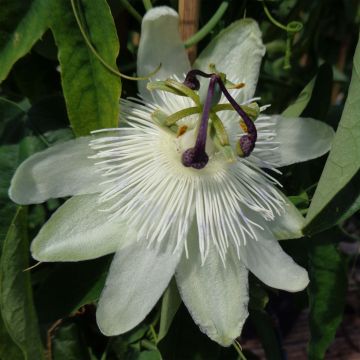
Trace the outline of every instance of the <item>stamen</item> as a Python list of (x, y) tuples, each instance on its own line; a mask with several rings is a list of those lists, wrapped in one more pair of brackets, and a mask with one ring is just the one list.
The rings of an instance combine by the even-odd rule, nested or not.
[[(205, 151), (210, 111), (213, 104), (213, 98), (215, 94), (215, 87), (219, 80), (219, 75), (213, 74), (210, 79), (207, 95), (203, 109), (202, 115), (197, 137), (196, 142), (194, 147), (186, 150), (182, 156), (182, 162), (184, 166), (188, 167), (192, 167), (196, 169), (201, 169), (205, 167), (208, 162), (209, 158)], [(202, 72), (198, 70), (191, 70), (198, 72)]]

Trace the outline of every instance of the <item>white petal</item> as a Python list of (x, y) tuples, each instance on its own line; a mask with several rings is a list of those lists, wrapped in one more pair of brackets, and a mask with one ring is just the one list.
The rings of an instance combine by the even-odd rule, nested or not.
[(141, 322), (151, 310), (162, 294), (173, 276), (181, 255), (181, 251), (174, 253), (176, 254), (159, 252), (151, 248), (146, 248), (143, 242), (139, 241), (117, 252), (111, 265), (104, 289), (101, 295), (97, 311), (97, 321), (100, 328), (104, 334), (109, 336), (121, 334), (131, 329)]
[[(183, 44), (180, 38), (179, 29), (179, 20), (178, 15), (172, 8), (165, 6), (160, 6), (149, 10), (145, 15), (142, 22), (142, 28), (137, 61), (137, 70), (139, 76), (145, 76), (153, 71), (161, 64), (161, 68), (153, 78), (164, 80), (172, 75), (176, 75), (182, 77), (184, 73), (190, 70), (190, 64)], [(140, 94), (145, 98), (149, 98), (149, 94), (146, 88), (146, 81), (138, 82)]]
[(54, 198), (93, 193), (101, 191), (99, 184), (103, 180), (100, 175), (95, 172), (94, 161), (87, 157), (95, 154), (89, 147), (89, 137), (82, 137), (59, 144), (49, 148), (30, 157), (19, 166), (12, 179), (9, 191), (10, 198), (16, 203), (23, 204), (41, 203), (50, 198)]
[(176, 274), (176, 279), (181, 296), (191, 315), (194, 320), (203, 332), (207, 334), (211, 339), (223, 346), (229, 346), (240, 335), (244, 322), (248, 315), (247, 307), (248, 299), (248, 272), (234, 254), (228, 253), (225, 269), (220, 256), (214, 248), (209, 253), (203, 266), (201, 266), (200, 252), (198, 248), (198, 240), (195, 236), (189, 239), (190, 250), (188, 259), (184, 256), (179, 264)]
[(99, 211), (102, 207), (98, 203), (98, 194), (93, 194), (74, 197), (67, 201), (56, 211), (42, 228), (39, 233), (33, 241), (31, 247), (32, 256), (39, 261), (75, 261), (91, 259), (98, 257), (114, 252), (121, 246), (125, 246), (125, 239), (136, 237), (128, 231), (124, 222), (118, 220), (108, 221), (109, 212)]
[(308, 285), (309, 280), (308, 275), (306, 270), (295, 263), (291, 257), (284, 252), (277, 241), (273, 239), (272, 234), (265, 231), (258, 231), (257, 241), (253, 240), (248, 241), (246, 245), (241, 248), (241, 259), (245, 266), (263, 282), (267, 285), (275, 288), (285, 290), (290, 292), (301, 291)]
[(331, 145), (334, 135), (334, 130), (328, 125), (320, 121), (309, 118), (286, 118), (279, 115), (275, 115), (269, 120), (275, 123), (277, 137), (273, 140), (279, 143), (279, 149), (273, 151), (278, 153), (281, 157), (277, 162), (278, 167), (289, 165), (294, 163), (301, 162), (316, 158), (322, 156), (330, 150)]
[(292, 239), (299, 238), (303, 236), (302, 229), (305, 223), (305, 219), (293, 204), (284, 196), (285, 202), (283, 212), (281, 215), (276, 214), (274, 220), (268, 223), (268, 225), (276, 239), (281, 240), (288, 239)]
[(248, 219), (250, 219), (265, 229), (273, 234), (274, 238), (279, 240), (294, 239), (299, 238), (304, 236), (302, 232), (305, 223), (305, 219), (298, 210), (288, 198), (282, 194), (284, 202), (282, 211), (281, 209), (279, 214), (274, 212), (274, 219), (267, 221), (257, 212), (249, 209), (244, 211)]
[(258, 79), (261, 60), (265, 53), (265, 48), (263, 44), (260, 30), (256, 21), (249, 19), (244, 19), (235, 22), (221, 32), (210, 43), (202, 52), (194, 64), (194, 68), (199, 68), (209, 73), (209, 64), (215, 64), (218, 71), (224, 72), (227, 76), (227, 79), (234, 82), (245, 82), (245, 88), (238, 90), (231, 90), (232, 95), (241, 103), (246, 100), (253, 97)]

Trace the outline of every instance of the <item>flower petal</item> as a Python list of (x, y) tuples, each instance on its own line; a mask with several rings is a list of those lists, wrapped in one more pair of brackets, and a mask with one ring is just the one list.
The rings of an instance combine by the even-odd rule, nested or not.
[(281, 215), (276, 214), (274, 220), (268, 223), (268, 225), (275, 238), (279, 240), (299, 238), (303, 236), (302, 229), (305, 223), (305, 219), (291, 201), (290, 201), (284, 196), (285, 202), (283, 212)]
[[(142, 22), (142, 28), (137, 60), (137, 70), (139, 76), (145, 76), (153, 71), (161, 64), (160, 70), (155, 74), (154, 78), (164, 80), (170, 76), (176, 75), (182, 78), (184, 73), (190, 70), (190, 64), (183, 44), (180, 38), (179, 29), (179, 18), (177, 13), (169, 7), (165, 6), (159, 6), (148, 11), (145, 15)], [(148, 99), (150, 94), (146, 89), (146, 85), (147, 81), (142, 81), (138, 83), (139, 87), (139, 91), (143, 98)]]
[(203, 332), (207, 334), (211, 339), (223, 346), (229, 346), (240, 335), (244, 322), (248, 315), (247, 307), (248, 299), (248, 272), (234, 254), (228, 253), (227, 257), (226, 268), (224, 266), (218, 253), (214, 248), (209, 253), (203, 266), (201, 263), (200, 252), (197, 247), (198, 241), (197, 237), (193, 237), (189, 239), (190, 248), (188, 260), (184, 255), (180, 262), (176, 274), (176, 279), (181, 296), (191, 315), (194, 320)]
[(131, 329), (141, 322), (151, 310), (162, 294), (173, 276), (181, 254), (181, 250), (174, 253), (160, 252), (151, 248), (146, 248), (143, 242), (139, 241), (117, 252), (111, 265), (104, 289), (100, 298), (97, 311), (97, 321), (100, 328), (104, 334), (109, 336), (121, 334)]
[(120, 221), (108, 221), (109, 212), (99, 211), (102, 207), (98, 203), (98, 194), (93, 194), (74, 197), (67, 201), (56, 211), (42, 228), (39, 233), (33, 241), (31, 247), (32, 256), (39, 261), (77, 261), (95, 258), (114, 252), (121, 246), (125, 246), (125, 239), (130, 238), (132, 234), (128, 233), (125, 223)]
[(54, 198), (93, 193), (101, 191), (99, 184), (103, 180), (100, 175), (95, 172), (94, 161), (87, 157), (96, 154), (89, 148), (89, 143), (90, 137), (82, 137), (59, 144), (49, 148), (30, 157), (21, 164), (16, 171), (12, 179), (9, 194), (10, 198), (15, 202), (21, 204), (30, 204), (43, 202), (50, 198)]
[(241, 248), (241, 259), (245, 266), (263, 282), (267, 285), (275, 288), (285, 290), (291, 292), (302, 291), (308, 284), (309, 280), (308, 275), (306, 270), (295, 263), (292, 258), (283, 251), (277, 240), (274, 239), (271, 233), (259, 230), (257, 234), (257, 240), (250, 239), (246, 245)]
[(237, 101), (241, 103), (253, 97), (258, 79), (261, 61), (265, 53), (265, 47), (262, 42), (262, 37), (257, 22), (251, 19), (244, 19), (235, 22), (218, 34), (202, 52), (194, 64), (194, 68), (199, 68), (209, 73), (209, 64), (215, 64), (218, 71), (223, 72), (227, 75), (227, 79), (233, 82), (241, 82), (245, 83), (245, 87), (238, 90), (231, 90), (232, 94)]
[(293, 204), (286, 196), (282, 194), (284, 201), (283, 208), (280, 214), (274, 212), (274, 219), (267, 221), (257, 212), (249, 209), (247, 210), (244, 209), (244, 213), (248, 219), (250, 219), (262, 227), (267, 231), (272, 233), (276, 240), (281, 240), (294, 239), (299, 238), (304, 236), (302, 232), (302, 228), (304, 227), (305, 219), (298, 210)]
[(322, 156), (330, 150), (331, 145), (334, 135), (334, 130), (328, 125), (320, 121), (309, 118), (286, 118), (279, 115), (276, 115), (271, 117), (270, 121), (274, 122), (277, 134), (274, 140), (280, 144), (278, 150), (273, 150), (281, 156), (277, 161), (278, 167), (289, 165), (294, 163), (301, 162), (316, 158)]

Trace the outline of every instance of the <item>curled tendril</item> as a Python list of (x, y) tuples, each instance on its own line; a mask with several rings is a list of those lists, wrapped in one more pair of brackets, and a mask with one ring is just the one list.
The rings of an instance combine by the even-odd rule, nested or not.
[(284, 69), (290, 69), (291, 65), (290, 61), (291, 57), (292, 46), (294, 35), (299, 32), (303, 29), (303, 25), (301, 22), (297, 21), (293, 21), (289, 22), (286, 26), (281, 23), (274, 18), (267, 7), (265, 2), (266, 1), (262, 0), (264, 11), (266, 15), (270, 21), (272, 23), (279, 28), (287, 32), (287, 37), (285, 54), (284, 61)]
[(297, 21), (291, 21), (291, 22), (287, 24), (286, 28), (288, 33), (295, 33), (300, 32), (303, 28), (303, 24), (301, 22)]

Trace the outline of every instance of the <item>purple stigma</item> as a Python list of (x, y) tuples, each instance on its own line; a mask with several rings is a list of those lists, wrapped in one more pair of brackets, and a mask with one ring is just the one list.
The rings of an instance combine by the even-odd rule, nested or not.
[(184, 166), (188, 167), (192, 167), (196, 169), (202, 169), (207, 165), (209, 158), (205, 151), (207, 135), (209, 117), (215, 90), (215, 86), (218, 81), (219, 75), (213, 74), (210, 79), (207, 95), (203, 109), (201, 120), (196, 141), (195, 146), (186, 150), (182, 155), (182, 162)]
[(186, 86), (192, 90), (199, 90), (200, 88), (200, 83), (198, 79), (197, 79), (195, 75), (188, 74), (185, 79), (183, 83)]
[(213, 74), (208, 74), (204, 72), (200, 71), (202, 70), (193, 69), (188, 72), (184, 81), (183, 84), (188, 87), (192, 90), (199, 90), (200, 88), (200, 83), (198, 79), (197, 80), (197, 76), (201, 76), (206, 78), (210, 78), (212, 75)]
[(255, 141), (254, 140), (250, 134), (246, 134), (239, 139), (239, 145), (244, 157), (248, 157), (254, 149), (255, 145)]
[(207, 165), (209, 158), (205, 151), (197, 153), (195, 148), (188, 148), (182, 155), (182, 162), (185, 167), (192, 167), (196, 169), (201, 169), (205, 167)]

